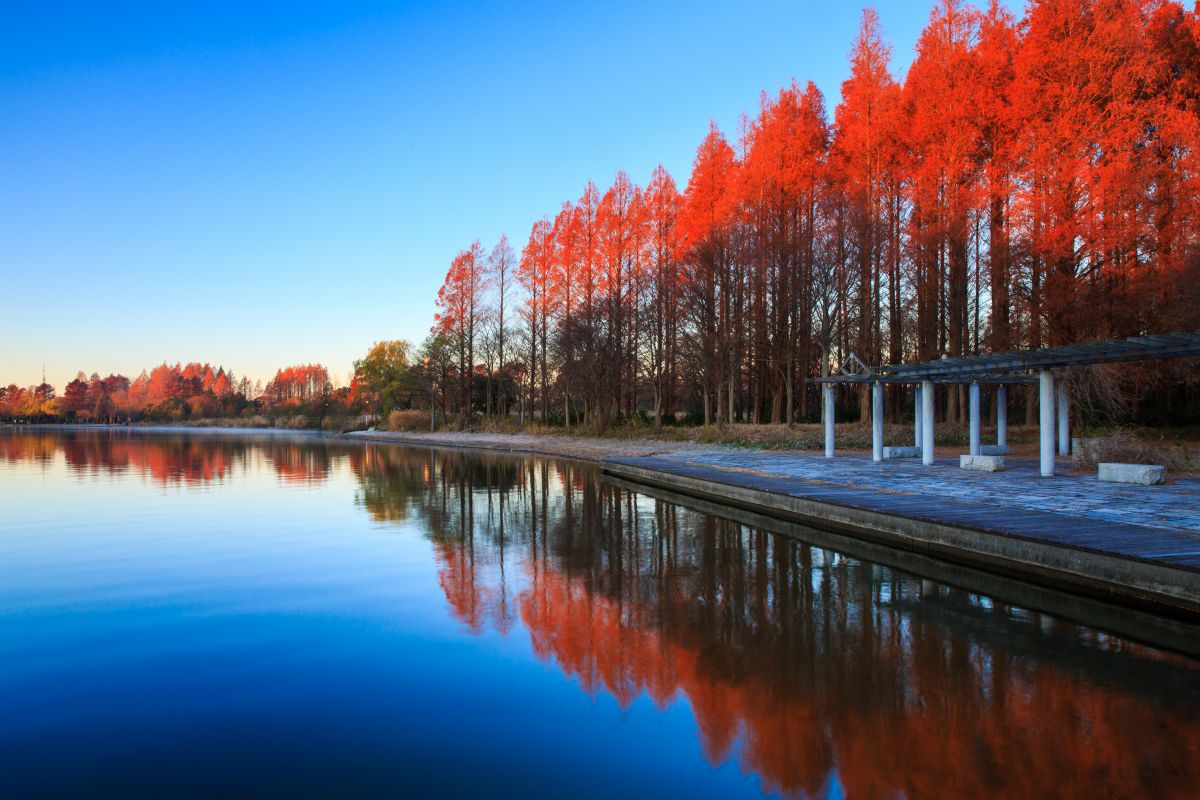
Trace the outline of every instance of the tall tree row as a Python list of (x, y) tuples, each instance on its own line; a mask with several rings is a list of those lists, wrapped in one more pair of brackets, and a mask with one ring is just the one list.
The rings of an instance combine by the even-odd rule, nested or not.
[[(811, 83), (790, 85), (763, 99), (733, 141), (713, 124), (697, 150), (688, 181), (682, 190), (660, 165), (643, 188), (621, 171), (606, 190), (588, 182), (579, 198), (534, 224), (518, 259), (503, 240), (488, 260), (478, 242), (455, 258), (439, 296), (438, 328), (455, 345), (455, 410), (604, 425), (642, 413), (656, 424), (688, 414), (696, 421), (787, 423), (816, 417), (815, 377), (857, 360), (872, 365), (1200, 327), (1200, 15), (1171, 0), (1031, 0), (1020, 18), (996, 0), (979, 6), (960, 0), (937, 0), (906, 76), (897, 76), (876, 14), (868, 8), (849, 52), (849, 73), (831, 118), (825, 96)], [(963, 396), (950, 391), (940, 410), (951, 421), (962, 416)], [(867, 395), (855, 399), (865, 414)]]

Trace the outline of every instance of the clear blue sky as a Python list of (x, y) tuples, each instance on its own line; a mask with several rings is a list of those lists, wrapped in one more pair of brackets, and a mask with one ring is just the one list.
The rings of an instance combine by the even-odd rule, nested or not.
[[(578, 196), (589, 177), (604, 187), (620, 167), (642, 184), (660, 161), (683, 183), (710, 118), (732, 133), (742, 112), (754, 112), (761, 91), (812, 78), (834, 108), (861, 9), (856, 3), (792, 2), (539, 4), (241, 3), (6, 3), (0, 14), (0, 326), (0, 382), (35, 383), (45, 360), (48, 380), (60, 387), (78, 370), (129, 374), (165, 360), (206, 360), (264, 380), (280, 365), (320, 360), (344, 380), (353, 360), (378, 338), (421, 340), (431, 324), (434, 296), (453, 254), (477, 237), (488, 247), (504, 232), (520, 248), (534, 220)], [(894, 53), (894, 69), (905, 71), (932, 0), (875, 2)]]

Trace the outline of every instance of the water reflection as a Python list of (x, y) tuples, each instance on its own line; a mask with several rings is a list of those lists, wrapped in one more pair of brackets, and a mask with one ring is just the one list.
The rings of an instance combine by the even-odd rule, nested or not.
[(268, 470), (282, 483), (340, 488), (336, 476), (354, 485), (353, 501), (386, 535), (418, 528), (430, 540), (448, 611), (473, 636), (494, 632), (529, 639), (533, 652), (594, 696), (607, 693), (625, 710), (645, 696), (661, 709), (685, 700), (696, 722), (697, 749), (713, 766), (733, 762), (770, 792), (794, 795), (846, 792), (849, 796), (1188, 796), (1200, 783), (1200, 667), (1197, 662), (809, 543), (773, 534), (603, 483), (593, 468), (565, 462), (451, 451), (291, 440), (69, 433), (0, 435), (0, 460), (51, 464), (61, 460), (73, 475), (132, 474), (169, 488), (228, 483), (247, 471)]
[(1185, 796), (1200, 783), (1200, 677), (1195, 662), (864, 561), (604, 485), (590, 467), (528, 459), (380, 448), (355, 461), (364, 507), (380, 522), (420, 514), (438, 548), (443, 588), (454, 614), (471, 630), (511, 628), (516, 612), (540, 657), (551, 660), (590, 694), (608, 692), (625, 708), (644, 693), (662, 708), (679, 696), (688, 699), (696, 718), (703, 755), (715, 765), (735, 758), (743, 770), (757, 774), (766, 790), (792, 794), (823, 794), (836, 782), (851, 796), (1033, 796), (1045, 794), (1132, 796), (1151, 790), (1162, 796)]
[(226, 435), (198, 436), (172, 432), (146, 434), (133, 429), (81, 429), (50, 433), (35, 431), (2, 432), (0, 436), (0, 461), (31, 461), (50, 466), (60, 453), (69, 471), (79, 477), (129, 473), (165, 486), (179, 485), (196, 486), (226, 482), (237, 472), (245, 473), (259, 464), (266, 464), (284, 482), (298, 484), (320, 483), (328, 478), (335, 460), (344, 459), (351, 446), (314, 446), (314, 440), (304, 436), (235, 437)]

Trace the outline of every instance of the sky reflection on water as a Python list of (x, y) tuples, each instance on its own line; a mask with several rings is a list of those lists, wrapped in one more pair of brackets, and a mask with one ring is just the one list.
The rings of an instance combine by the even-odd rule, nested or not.
[(0, 763), (13, 796), (90, 793), (356, 795), (414, 791), (465, 794), (926, 796), (1189, 796), (1200, 783), (1200, 667), (1197, 662), (905, 572), (608, 485), (590, 466), (533, 458), (299, 440), (84, 432), (0, 433)]

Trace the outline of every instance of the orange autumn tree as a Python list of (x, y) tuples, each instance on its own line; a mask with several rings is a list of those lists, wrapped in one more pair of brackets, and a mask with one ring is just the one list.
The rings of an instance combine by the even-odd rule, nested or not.
[(673, 178), (661, 164), (654, 171), (644, 196), (647, 231), (647, 293), (645, 317), (646, 321), (646, 368), (653, 399), (653, 414), (656, 426), (661, 426), (663, 414), (673, 415), (677, 411), (675, 403), (678, 395), (679, 347), (682, 319), (679, 303), (681, 298), (681, 276), (679, 258), (680, 242), (677, 221), (681, 198)]
[[(980, 14), (962, 0), (939, 0), (917, 45), (917, 56), (904, 83), (904, 127), (910, 152), (908, 189), (910, 201), (909, 234), (913, 249), (920, 254), (916, 267), (918, 297), (922, 298), (917, 325), (919, 346), (928, 356), (940, 352), (957, 358), (974, 349), (969, 334), (970, 247), (972, 230), (980, 218), (978, 211), (981, 167), (981, 127), (974, 96), (980, 70), (974, 48), (979, 36)], [(948, 419), (958, 421), (965, 398), (960, 390), (948, 392)]]
[[(527, 359), (529, 380), (527, 410), (530, 417), (539, 409), (542, 420), (548, 418), (548, 350), (549, 320), (553, 312), (550, 293), (554, 264), (554, 249), (553, 226), (547, 218), (534, 223), (527, 243), (522, 252), (517, 274), (517, 279), (526, 297), (522, 313), (526, 326)], [(537, 390), (540, 374), (540, 408), (537, 407)]]
[(644, 221), (641, 189), (632, 183), (623, 170), (616, 175), (613, 185), (602, 195), (597, 211), (598, 246), (602, 268), (600, 285), (602, 298), (602, 331), (594, 376), (598, 420), (601, 425), (608, 424), (622, 409), (631, 414), (637, 389), (640, 294), (645, 281), (643, 271)]
[(572, 387), (578, 382), (582, 370), (579, 364), (580, 350), (576, 333), (580, 326), (578, 279), (580, 265), (576, 256), (581, 238), (577, 235), (579, 217), (572, 202), (564, 202), (553, 222), (551, 230), (551, 271), (548, 284), (549, 294), (548, 305), (556, 311), (554, 330), (559, 389), (562, 399), (562, 417), (565, 426), (570, 427)]
[(512, 325), (514, 296), (517, 284), (517, 257), (506, 235), (502, 236), (486, 258), (484, 286), (491, 289), (485, 297), (485, 333), (483, 338), (486, 374), (485, 413), (491, 415), (497, 413), (502, 416), (507, 413), (510, 383), (510, 366), (507, 359)]
[[(1200, 28), (1197, 11), (1174, 0), (1032, 0), (1020, 11), (998, 1), (936, 0), (902, 82), (892, 72), (892, 53), (874, 10), (867, 9), (850, 49), (849, 71), (831, 115), (818, 88), (797, 80), (762, 96), (756, 116), (744, 119), (732, 143), (713, 125), (699, 148), (685, 185), (658, 168), (643, 189), (624, 171), (603, 191), (588, 181), (581, 197), (533, 227), (520, 264), (522, 409), (568, 425), (579, 419), (599, 427), (645, 414), (659, 424), (683, 413), (708, 423), (812, 421), (820, 404), (816, 377), (858, 358), (872, 365), (1196, 328), (1200, 293)], [(1143, 400), (1163, 398), (1162, 413), (1194, 404), (1195, 371), (1184, 367), (1140, 373)], [(962, 392), (938, 390), (937, 414), (952, 423), (963, 418)], [(465, 308), (452, 313), (452, 291), (438, 309), (465, 345)], [(495, 381), (492, 366), (475, 364), (462, 370)], [(887, 414), (900, 414), (903, 393), (891, 392)], [(867, 414), (867, 393), (857, 393), (859, 416)]]
[(756, 415), (770, 397), (769, 419), (773, 424), (791, 420), (796, 407), (796, 385), (810, 370), (813, 362), (811, 321), (814, 298), (811, 290), (821, 237), (820, 218), (827, 195), (829, 134), (823, 95), (812, 82), (801, 88), (794, 83), (775, 98), (764, 97), (759, 117), (753, 122), (741, 189), (748, 227), (751, 278), (748, 338), (751, 351), (751, 405)]
[[(979, 20), (978, 42), (975, 53), (976, 67), (973, 96), (970, 101), (976, 112), (983, 198), (979, 201), (986, 204), (987, 226), (987, 264), (990, 301), (990, 333), (987, 337), (987, 347), (996, 353), (1011, 350), (1014, 343), (1014, 314), (1011, 300), (1015, 284), (1011, 211), (1017, 180), (1020, 113), (1014, 105), (1014, 64), (1018, 35), (1013, 15), (996, 0), (990, 0), (987, 11)], [(982, 332), (976, 327), (976, 337)]]
[(268, 384), (264, 392), (265, 399), (273, 406), (299, 405), (310, 402), (331, 389), (331, 384), (328, 372), (325, 367), (319, 364), (306, 364), (279, 369)]
[(457, 354), (458, 390), (455, 399), (458, 413), (464, 417), (472, 411), (472, 381), (475, 370), (475, 353), (479, 323), (482, 315), (486, 282), (486, 268), (483, 248), (478, 239), (466, 249), (459, 252), (453, 259), (437, 298), (438, 311), (434, 325), (436, 331), (451, 337)]
[(1145, 152), (1145, 176), (1157, 190), (1149, 212), (1152, 216), (1156, 258), (1143, 266), (1137, 298), (1146, 316), (1164, 329), (1189, 329), (1195, 327), (1194, 309), (1200, 306), (1200, 255), (1196, 243), (1196, 233), (1200, 228), (1200, 68), (1200, 7), (1188, 13), (1178, 3), (1161, 3), (1154, 8), (1148, 24), (1146, 47), (1154, 57), (1148, 89), (1151, 123), (1155, 138)]
[[(561, 306), (566, 312), (560, 323), (560, 336), (564, 342), (563, 370), (566, 398), (574, 397), (582, 401), (582, 412), (585, 417), (595, 412), (599, 389), (593, 382), (599, 366), (600, 350), (599, 299), (604, 286), (600, 249), (599, 211), (601, 195), (594, 183), (589, 180), (582, 195), (571, 208), (569, 220), (565, 220), (560, 231), (562, 238), (558, 256), (563, 260), (564, 278), (559, 288), (566, 293)], [(564, 414), (570, 419), (569, 399)], [(576, 299), (572, 310), (572, 293)]]
[[(881, 306), (882, 260), (895, 220), (891, 215), (896, 184), (889, 180), (888, 169), (895, 159), (894, 149), (898, 146), (900, 89), (889, 71), (891, 49), (883, 40), (877, 14), (870, 8), (864, 10), (858, 36), (851, 50), (851, 76), (842, 84), (842, 100), (835, 112), (835, 133), (832, 143), (831, 159), (840, 178), (844, 251), (838, 259), (843, 268), (838, 282), (838, 302), (855, 321), (841, 330), (841, 351), (852, 349), (869, 364), (881, 362)], [(867, 392), (860, 392), (860, 413), (866, 416)]]
[(684, 290), (691, 324), (697, 334), (690, 346), (698, 365), (705, 424), (731, 418), (734, 389), (733, 317), (738, 311), (735, 213), (737, 208), (738, 164), (733, 149), (714, 123), (698, 149), (679, 215), (681, 261), (684, 265)]

